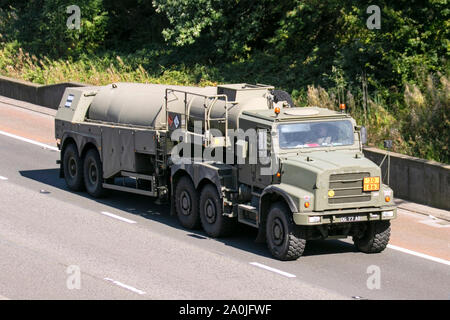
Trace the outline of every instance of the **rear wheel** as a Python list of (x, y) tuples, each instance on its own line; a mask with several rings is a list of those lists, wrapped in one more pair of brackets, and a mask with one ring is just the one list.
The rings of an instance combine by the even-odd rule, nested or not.
[(196, 229), (200, 227), (200, 222), (198, 206), (199, 203), (198, 194), (192, 182), (188, 177), (185, 176), (180, 178), (175, 188), (175, 205), (177, 217), (181, 225), (186, 228), (191, 229)]
[(274, 257), (280, 260), (297, 260), (303, 253), (306, 245), (306, 241), (302, 227), (296, 226), (292, 219), (292, 215), (288, 207), (283, 202), (277, 202), (271, 206), (267, 219), (266, 226), (266, 237), (268, 248)]
[(222, 237), (231, 234), (233, 222), (230, 218), (223, 215), (223, 208), (220, 199), (219, 195), (215, 186), (208, 184), (202, 190), (200, 198), (200, 216), (202, 225), (204, 230), (209, 236), (214, 237)]
[(90, 149), (86, 154), (84, 161), (84, 179), (86, 190), (90, 195), (97, 198), (105, 195), (105, 190), (103, 187), (103, 175), (102, 164), (98, 152), (94, 149)]
[(355, 246), (361, 251), (365, 253), (378, 253), (383, 251), (387, 247), (390, 237), (390, 221), (378, 221), (374, 222), (370, 222), (367, 224), (367, 228), (364, 233), (361, 237), (354, 236), (353, 239)]
[(62, 155), (64, 176), (67, 185), (71, 190), (76, 191), (82, 191), (84, 186), (83, 183), (83, 166), (82, 159), (79, 157), (77, 149), (75, 144), (71, 143), (65, 147)]

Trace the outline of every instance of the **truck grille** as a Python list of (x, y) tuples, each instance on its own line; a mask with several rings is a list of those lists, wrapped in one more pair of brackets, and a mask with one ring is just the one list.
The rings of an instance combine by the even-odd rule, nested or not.
[(352, 173), (336, 174), (330, 175), (329, 190), (334, 190), (334, 196), (332, 197), (328, 196), (328, 204), (335, 204), (356, 202), (371, 201), (371, 194), (363, 192), (363, 179), (370, 176), (370, 174), (366, 172), (367, 173)]

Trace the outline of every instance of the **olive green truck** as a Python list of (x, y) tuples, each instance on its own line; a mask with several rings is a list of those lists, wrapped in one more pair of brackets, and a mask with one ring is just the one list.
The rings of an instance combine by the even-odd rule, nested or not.
[(55, 118), (55, 134), (61, 154), (60, 173), (71, 190), (78, 191), (86, 190), (92, 197), (102, 197), (108, 189), (117, 190), (155, 197), (157, 201), (170, 203), (172, 214), (176, 215), (182, 226), (189, 229), (202, 228), (211, 238), (229, 235), (238, 221), (258, 229), (257, 241), (266, 241), (272, 255), (281, 260), (295, 260), (303, 254), (307, 240), (352, 238), (357, 250), (368, 253), (376, 253), (386, 249), (390, 235), (390, 220), (396, 218), (393, 191), (382, 181), (381, 168), (363, 156), (362, 148), (365, 138), (365, 129), (360, 127), (348, 113), (314, 107), (295, 107), (289, 95), (268, 85), (231, 84), (200, 88), (151, 84), (119, 83), (106, 86), (66, 88)]

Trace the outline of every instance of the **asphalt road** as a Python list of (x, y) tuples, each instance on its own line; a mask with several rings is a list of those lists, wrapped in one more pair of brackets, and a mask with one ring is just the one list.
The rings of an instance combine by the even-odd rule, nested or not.
[[(233, 236), (225, 239), (210, 239), (200, 230), (195, 231), (183, 229), (169, 212), (168, 205), (157, 205), (152, 198), (113, 191), (108, 197), (100, 200), (91, 198), (87, 194), (68, 191), (63, 180), (59, 178), (56, 162), (59, 152), (5, 135), (0, 135), (0, 298), (17, 299), (292, 299), (351, 299), (356, 296), (371, 299), (450, 299), (450, 230), (445, 223), (439, 224), (420, 215), (400, 210), (398, 219), (393, 222), (391, 245), (412, 250), (412, 254), (388, 248), (380, 254), (370, 255), (357, 252), (350, 241), (331, 240), (308, 242), (304, 255), (295, 262), (283, 262), (272, 259), (264, 244), (255, 243), (256, 230), (245, 226), (238, 226)], [(7, 132), (36, 141), (53, 145), (52, 116), (0, 104), (0, 132)], [(374, 274), (379, 275), (379, 282), (374, 281)], [(437, 257), (436, 261), (430, 260), (430, 256)], [(23, 123), (32, 124), (28, 129)], [(79, 281), (75, 278), (79, 270)]]

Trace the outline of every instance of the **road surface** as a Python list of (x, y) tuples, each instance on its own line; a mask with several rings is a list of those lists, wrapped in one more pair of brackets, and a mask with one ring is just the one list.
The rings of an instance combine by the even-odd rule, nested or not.
[(356, 251), (350, 240), (311, 241), (307, 243), (304, 255), (295, 262), (282, 262), (273, 259), (264, 244), (255, 243), (256, 231), (250, 227), (238, 226), (233, 236), (225, 239), (210, 239), (204, 232), (182, 229), (174, 216), (170, 216), (168, 205), (157, 205), (152, 198), (112, 191), (107, 198), (98, 200), (83, 193), (75, 193), (68, 190), (63, 179), (58, 178), (59, 152), (55, 150), (52, 110), (22, 108), (21, 102), (0, 103), (0, 299), (296, 299), (353, 299), (357, 297), (367, 299), (450, 299), (450, 223), (408, 211), (399, 209), (398, 219), (393, 221), (390, 247), (380, 254), (368, 255)]

